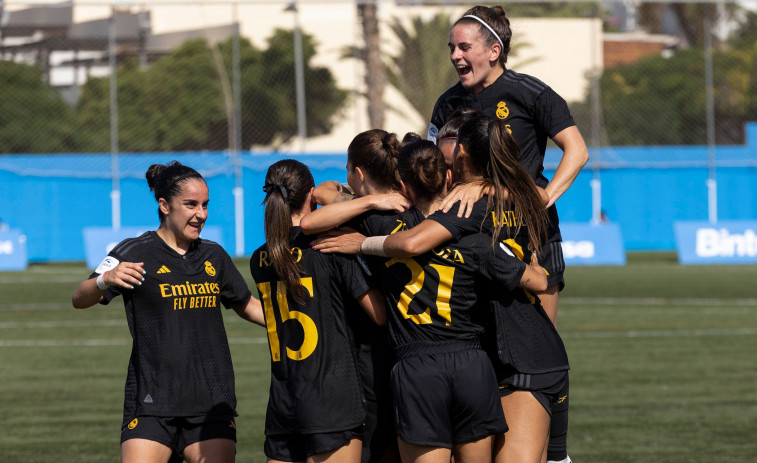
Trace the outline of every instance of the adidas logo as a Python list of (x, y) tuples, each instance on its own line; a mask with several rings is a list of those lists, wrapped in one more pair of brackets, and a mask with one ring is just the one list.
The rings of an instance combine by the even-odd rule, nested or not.
[(169, 269), (164, 265), (156, 272), (159, 274), (167, 273), (171, 273), (170, 269)]
[(153, 403), (153, 400), (150, 394), (149, 394), (144, 398), (143, 402), (146, 403)]

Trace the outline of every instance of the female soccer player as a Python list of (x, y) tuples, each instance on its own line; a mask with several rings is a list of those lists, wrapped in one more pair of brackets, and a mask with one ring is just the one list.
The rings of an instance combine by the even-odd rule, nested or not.
[[(338, 202), (344, 206), (331, 212), (322, 208), (303, 217), (300, 225), (304, 234), (312, 234), (327, 230), (342, 224), (357, 214), (349, 212), (365, 206), (367, 201), (374, 203), (364, 209), (376, 208), (403, 212), (410, 204), (402, 194), (397, 168), (397, 159), (400, 143), (395, 134), (378, 129), (363, 132), (354, 137), (348, 148), (347, 171), (348, 188), (335, 181), (324, 182), (315, 188), (314, 193), (317, 203), (322, 205)], [(391, 362), (387, 355), (387, 333), (385, 327), (378, 327), (362, 313), (357, 313), (350, 320), (356, 334), (360, 374), (364, 389), (367, 416), (363, 439), (362, 463), (390, 463), (398, 459), (396, 447), (396, 433), (393, 426), (389, 373)]]
[[(559, 220), (554, 204), (571, 185), (589, 158), (588, 150), (570, 114), (566, 102), (549, 87), (534, 77), (517, 73), (505, 67), (510, 49), (511, 32), (509, 20), (501, 7), (476, 6), (468, 10), (452, 27), (449, 40), (450, 58), (460, 78), (460, 82), (445, 92), (436, 103), (429, 128), (429, 138), (435, 140), (438, 129), (446, 123), (452, 113), (460, 107), (474, 107), (489, 117), (503, 120), (520, 148), (522, 165), (540, 187), (544, 188), (549, 196), (550, 229), (547, 244), (540, 254), (540, 260), (549, 272), (549, 289), (539, 295), (545, 309), (556, 325), (558, 293), (564, 285), (563, 275), (564, 265), (560, 244)], [(543, 163), (548, 136), (563, 150), (563, 157), (551, 181), (543, 175)]]
[[(375, 269), (383, 283), (389, 307), (390, 336), (398, 361), (392, 372), (396, 417), (403, 462), (424, 461), (449, 461), (450, 453), (455, 454), (455, 461), (490, 461), (492, 438), (504, 429), (494, 383), (489, 382), (492, 369), (478, 343), (483, 329), (473, 318), (477, 295), (485, 294), (486, 281), (495, 279), (509, 289), (522, 285), (535, 290), (546, 288), (546, 277), (538, 267), (528, 267), (503, 247), (491, 250), (491, 236), (474, 233), (459, 240), (450, 240), (430, 252), (411, 259), (384, 259)], [(400, 215), (375, 212), (368, 217), (362, 216), (361, 223), (370, 235), (391, 233), (416, 224), (437, 208), (444, 195), (449, 179), (442, 153), (429, 141), (409, 143), (400, 150), (399, 169), (405, 192), (416, 206)], [(345, 204), (335, 204), (321, 208), (333, 214)]]
[(137, 237), (124, 240), (114, 248), (89, 278), (78, 285), (72, 297), (73, 307), (86, 308), (98, 303), (107, 304), (119, 294), (124, 297), (127, 319), (133, 342), (126, 383), (121, 441), (121, 462), (166, 462), (176, 454), (190, 462), (208, 461), (233, 462), (235, 457), (236, 428), (234, 422), (236, 403), (232, 363), (220, 306), (234, 309), (242, 318), (263, 325), (263, 313), (259, 301), (253, 298), (244, 280), (223, 248), (216, 243), (201, 239), (200, 233), (208, 217), (209, 189), (198, 171), (175, 161), (167, 165), (152, 165), (145, 175), (158, 203), (159, 228)]
[(273, 164), (268, 170), (265, 180), (265, 227), (266, 243), (254, 252), (250, 261), (250, 268), (263, 302), (271, 356), (271, 385), (265, 425), (265, 452), (270, 462), (337, 462), (356, 463), (360, 461), (363, 424), (366, 416), (350, 331), (347, 322), (349, 312), (363, 309), (376, 324), (386, 325), (383, 298), (379, 292), (370, 288), (358, 263), (353, 259), (342, 256), (322, 254), (311, 250), (308, 239), (298, 225), (315, 207), (313, 178), (307, 166), (295, 160), (283, 160)]
[[(530, 260), (530, 247), (537, 250), (547, 225), (547, 218), (539, 192), (532, 179), (518, 163), (518, 148), (503, 122), (477, 115), (459, 129), (455, 167), (461, 180), (483, 182), (495, 191), (494, 198), (483, 198), (475, 203), (470, 218), (458, 217), (455, 210), (434, 214), (416, 227), (384, 237), (373, 237), (358, 241), (364, 253), (404, 257), (421, 254), (437, 247), (451, 238), (460, 240), (482, 230), (495, 238), (499, 247), (524, 260)], [(503, 406), (510, 428), (497, 452), (497, 461), (540, 462), (545, 454), (549, 429), (551, 404), (560, 400), (560, 390), (567, 381), (567, 356), (559, 336), (536, 298), (525, 292), (514, 295), (497, 285), (490, 285), (486, 287), (491, 302), (493, 319), (485, 325), (495, 327), (496, 343), (491, 350), (498, 367)], [(323, 250), (346, 252), (355, 250), (354, 244), (342, 236), (338, 241), (333, 238), (318, 239), (315, 246)], [(505, 200), (505, 184), (508, 188)]]
[[(545, 188), (549, 198), (547, 203), (550, 219), (550, 230), (547, 244), (540, 254), (540, 260), (549, 272), (549, 287), (538, 295), (546, 312), (556, 327), (559, 293), (564, 288), (564, 266), (558, 216), (555, 203), (572, 184), (589, 157), (585, 143), (569, 112), (566, 102), (548, 86), (534, 77), (518, 73), (506, 68), (512, 33), (509, 20), (501, 7), (475, 6), (467, 11), (452, 27), (449, 40), (450, 58), (460, 78), (460, 82), (448, 90), (438, 99), (432, 114), (428, 134), (430, 139), (435, 139), (437, 128), (442, 126), (458, 106), (473, 106), (490, 117), (504, 120), (522, 152), (521, 163), (540, 187)], [(556, 407), (552, 425), (549, 461), (569, 462), (566, 447), (568, 402), (567, 389), (563, 395), (567, 398)], [(547, 136), (564, 152), (553, 178), (549, 180), (542, 174)]]

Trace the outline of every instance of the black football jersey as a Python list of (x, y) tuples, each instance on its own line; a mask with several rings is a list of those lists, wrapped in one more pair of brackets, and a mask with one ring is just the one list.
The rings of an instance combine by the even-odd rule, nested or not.
[(271, 381), (265, 428), (266, 435), (335, 432), (354, 428), (362, 424), (365, 418), (362, 396), (357, 370), (352, 335), (347, 322), (347, 310), (361, 310), (354, 301), (370, 289), (360, 266), (354, 258), (335, 254), (324, 254), (313, 250), (309, 244), (312, 238), (304, 235), (299, 227), (294, 227), (290, 239), (291, 251), (305, 271), (300, 280), (312, 297), (303, 304), (297, 304), (287, 293), (285, 284), (279, 277), (271, 264), (266, 243), (256, 250), (250, 259), (250, 270), (259, 292), (265, 315), (271, 358)]
[[(450, 240), (432, 251), (412, 258), (381, 258), (380, 265), (374, 265), (386, 297), (391, 343), (393, 347), (407, 346), (420, 341), (442, 342), (447, 341), (477, 341), (483, 332), (481, 324), (476, 322), (476, 312), (481, 306), (479, 296), (485, 293), (485, 287), (495, 273), (500, 281), (510, 277), (516, 286), (526, 266), (521, 260), (509, 257), (493, 261), (489, 259), (491, 239), (487, 234), (469, 234), (459, 239)], [(414, 208), (401, 214), (376, 213), (362, 222), (368, 235), (382, 235), (391, 234), (415, 226), (426, 218)]]
[[(540, 187), (544, 188), (548, 184), (548, 180), (543, 174), (543, 165), (548, 137), (553, 137), (564, 129), (575, 125), (567, 104), (564, 99), (548, 86), (534, 77), (509, 70), (505, 70), (503, 74), (493, 83), (476, 95), (469, 93), (459, 82), (448, 90), (437, 100), (431, 118), (429, 130), (429, 138), (434, 138), (436, 131), (442, 127), (456, 110), (461, 107), (474, 107), (489, 117), (506, 121), (507, 126), (521, 150), (520, 163)], [(557, 241), (561, 239), (558, 226), (559, 220), (554, 204), (549, 210), (551, 229), (548, 241)]]
[[(251, 296), (245, 281), (224, 249), (215, 242), (198, 239), (183, 256), (170, 247), (152, 230), (138, 237), (126, 239), (113, 248), (106, 259), (111, 267), (118, 262), (144, 262), (145, 282), (133, 289), (111, 287), (104, 292), (103, 304), (107, 304), (116, 296), (123, 295), (127, 320), (133, 343), (125, 387), (124, 422), (138, 415), (159, 416), (192, 416), (236, 413), (234, 375), (229, 347), (220, 309), (222, 304), (227, 308), (245, 305)], [(91, 277), (99, 275), (97, 270)]]
[[(495, 269), (488, 274), (491, 279), (500, 282), (485, 287), (491, 311), (482, 323), (486, 326), (485, 346), (492, 356), (503, 364), (512, 366), (521, 373), (535, 374), (568, 369), (568, 358), (563, 342), (536, 295), (513, 284), (506, 272), (501, 280)], [(483, 197), (475, 205), (469, 219), (457, 217), (458, 203), (446, 213), (437, 212), (428, 218), (439, 223), (459, 239), (482, 230), (486, 233), (491, 246), (491, 234), (495, 226), (495, 214), (487, 204), (487, 197)], [(501, 252), (529, 263), (532, 254), (528, 246), (528, 233), (524, 224), (516, 235), (517, 221), (512, 211), (504, 211), (504, 215), (499, 220), (510, 228), (503, 228), (494, 249), (493, 259), (497, 259)]]

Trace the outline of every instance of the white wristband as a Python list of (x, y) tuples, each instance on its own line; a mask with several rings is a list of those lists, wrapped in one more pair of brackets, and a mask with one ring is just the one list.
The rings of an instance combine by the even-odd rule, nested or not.
[(360, 250), (362, 254), (379, 256), (386, 256), (383, 248), (384, 242), (387, 239), (388, 235), (384, 236), (378, 236), (368, 237), (362, 242)]
[(109, 285), (104, 282), (103, 279), (104, 273), (99, 275), (98, 276), (96, 280), (97, 287), (101, 290), (106, 291), (109, 287)]

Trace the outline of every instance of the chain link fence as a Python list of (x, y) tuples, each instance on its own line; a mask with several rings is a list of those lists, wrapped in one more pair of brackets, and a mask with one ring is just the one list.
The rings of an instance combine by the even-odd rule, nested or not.
[[(0, 153), (96, 153), (230, 150), (343, 151), (355, 133), (378, 126), (400, 133), (424, 130), (436, 97), (457, 80), (446, 47), (450, 25), (466, 8), (460, 5), (423, 5), (419, 2), (338, 3), (224, 2), (182, 4), (165, 1), (137, 3), (63, 3), (44, 5), (10, 1), (0, 2)], [(748, 3), (527, 3), (506, 3), (513, 30), (513, 50), (508, 63), (512, 69), (539, 77), (566, 98), (588, 143), (593, 146), (744, 144), (744, 123), (757, 119), (757, 23)]]
[[(48, 156), (12, 165), (13, 176), (112, 178), (112, 226), (120, 226), (120, 179), (143, 175), (140, 154), (226, 153), (226, 160), (208, 173), (235, 177), (237, 210), (242, 210), (242, 168), (256, 168), (248, 153), (326, 154), (343, 153), (356, 133), (378, 126), (401, 135), (409, 131), (424, 134), (437, 96), (458, 81), (448, 55), (449, 26), (469, 7), (456, 2), (402, 1), (397, 2), (230, 0), (191, 3), (171, 0), (107, 2), (96, 0), (43, 4), (29, 0), (0, 0), (0, 155), (87, 154), (87, 168), (59, 165)], [(644, 168), (708, 168), (709, 220), (716, 220), (715, 167), (757, 168), (757, 153), (722, 149), (747, 144), (748, 122), (757, 120), (757, 2), (675, 3), (625, 0), (616, 2), (504, 3), (514, 33), (508, 67), (543, 80), (565, 98), (593, 156), (583, 175), (591, 175), (592, 219), (598, 220), (602, 211), (600, 176), (605, 170), (634, 166)], [(677, 150), (636, 150), (632, 147), (682, 147)], [(559, 159), (547, 154), (547, 169), (554, 169)], [(237, 236), (243, 231), (242, 216), (236, 218)]]

